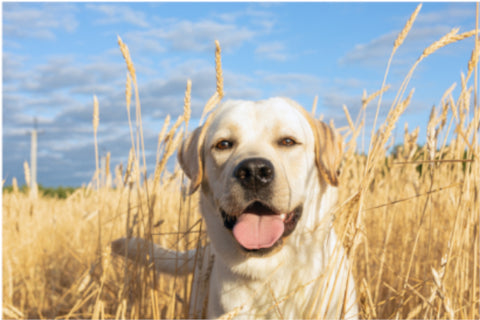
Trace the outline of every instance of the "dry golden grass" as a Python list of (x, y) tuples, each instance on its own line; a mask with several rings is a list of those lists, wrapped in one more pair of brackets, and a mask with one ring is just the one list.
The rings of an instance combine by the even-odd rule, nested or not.
[[(346, 106), (344, 110), (349, 124), (344, 135), (350, 138), (345, 154), (339, 191), (340, 199), (336, 213), (335, 227), (352, 261), (362, 318), (440, 318), (471, 319), (480, 317), (479, 273), (480, 151), (477, 138), (479, 128), (480, 108), (470, 99), (477, 80), (471, 85), (470, 74), (478, 68), (478, 44), (474, 49), (466, 77), (462, 77), (460, 94), (456, 102), (452, 96), (453, 86), (442, 96), (439, 116), (434, 109), (426, 126), (428, 132), (411, 131), (405, 126), (404, 142), (392, 155), (386, 152), (392, 130), (413, 97), (401, 98), (418, 63), (438, 48), (476, 33), (457, 35), (455, 29), (425, 50), (407, 75), (385, 122), (376, 133), (372, 132), (372, 145), (367, 157), (355, 153), (358, 138), (363, 128), (365, 106), (387, 89), (384, 85), (373, 95), (364, 99), (364, 105), (354, 124)], [(116, 166), (114, 182), (95, 181), (63, 200), (41, 197), (35, 198), (20, 192), (15, 184), (13, 192), (3, 194), (3, 318), (107, 318), (124, 319), (185, 317), (190, 298), (191, 277), (177, 277), (155, 274), (151, 265), (142, 261), (126, 262), (110, 255), (109, 242), (123, 236), (139, 236), (176, 250), (198, 247), (207, 240), (197, 207), (197, 194), (189, 195), (179, 168), (170, 173), (166, 169), (166, 162), (174, 153), (188, 127), (191, 83), (187, 84), (184, 112), (168, 131), (169, 117), (159, 135), (156, 167), (152, 176), (145, 180), (146, 174), (140, 107), (134, 66), (127, 47), (119, 37), (119, 43), (127, 65), (126, 101), (132, 144), (126, 169)], [(217, 90), (206, 104), (203, 118), (223, 98), (223, 84), (220, 60), (220, 45), (216, 43)], [(135, 91), (137, 131), (133, 128), (130, 119), (130, 103), (133, 87)], [(419, 10), (419, 5), (400, 35), (393, 51), (403, 42)], [(416, 142), (420, 134), (427, 138), (426, 146), (419, 147)], [(98, 127), (98, 101), (95, 101), (94, 130)], [(445, 132), (444, 142), (437, 140)]]

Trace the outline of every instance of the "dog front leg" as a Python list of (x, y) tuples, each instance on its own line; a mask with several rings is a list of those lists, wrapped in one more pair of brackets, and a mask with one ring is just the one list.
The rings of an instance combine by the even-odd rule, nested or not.
[(170, 274), (171, 275), (185, 275), (193, 272), (195, 261), (196, 250), (190, 250), (185, 252), (169, 250), (140, 238), (120, 238), (111, 243), (112, 252), (118, 255), (123, 256), (131, 260), (137, 261), (148, 264), (153, 263), (157, 272)]

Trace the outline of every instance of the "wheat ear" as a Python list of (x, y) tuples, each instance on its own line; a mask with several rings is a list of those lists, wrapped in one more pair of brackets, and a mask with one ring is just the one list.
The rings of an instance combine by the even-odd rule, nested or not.
[(216, 49), (215, 53), (216, 75), (216, 91), (208, 101), (204, 107), (201, 118), (200, 123), (202, 123), (205, 116), (213, 110), (222, 99), (224, 94), (223, 87), (223, 75), (221, 63), (221, 50), (220, 45), (218, 40), (215, 41)]
[[(380, 96), (377, 104), (377, 108), (371, 133), (372, 138), (376, 129), (376, 125), (383, 96), (383, 89), (385, 86), (387, 77), (391, 64), (393, 57), (397, 50), (403, 43), (405, 39), (410, 31), (422, 7), (422, 4), (419, 4), (414, 11), (399, 34), (394, 42), (394, 46), (391, 53), (390, 57), (388, 61), (382, 84), (380, 91)], [(369, 146), (369, 152), (372, 147), (372, 139)]]
[[(133, 83), (133, 87), (135, 92), (135, 103), (136, 115), (137, 137), (137, 148), (136, 155), (140, 154), (140, 144), (142, 149), (143, 171), (146, 179), (146, 161), (144, 141), (143, 128), (141, 113), (141, 106), (139, 97), (138, 82), (137, 84), (136, 72), (130, 54), (128, 47), (122, 40), (120, 36), (117, 36), (119, 46), (127, 66), (131, 79)], [(128, 80), (127, 83), (128, 86)]]
[(463, 40), (470, 37), (474, 36), (476, 30), (472, 30), (458, 35), (459, 28), (454, 28), (448, 33), (425, 49), (409, 71), (407, 75), (402, 83), (395, 99), (392, 105), (392, 107), (401, 99), (412, 76), (414, 71), (418, 65), (423, 59), (432, 54), (438, 50), (452, 43)]
[(381, 89), (362, 99), (362, 108), (365, 109), (368, 104), (373, 100), (381, 95), (390, 88), (390, 85), (385, 85), (387, 86), (382, 86), (382, 88)]
[(221, 49), (220, 44), (218, 40), (215, 40), (215, 44), (216, 48), (215, 52), (216, 70), (216, 81), (217, 91), (220, 97), (220, 99), (224, 96), (223, 85), (223, 74), (221, 64)]
[(394, 43), (394, 49), (392, 50), (396, 51), (398, 47), (400, 47), (403, 43), (405, 39), (410, 31), (416, 18), (422, 7), (422, 4), (419, 4), (406, 23), (404, 27), (400, 33), (398, 35)]

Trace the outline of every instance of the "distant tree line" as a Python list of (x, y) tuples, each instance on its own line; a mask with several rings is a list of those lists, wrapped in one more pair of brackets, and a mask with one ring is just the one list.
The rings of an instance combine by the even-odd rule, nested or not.
[[(65, 199), (77, 189), (76, 187), (66, 187), (62, 186), (56, 187), (45, 187), (41, 185), (38, 185), (38, 189), (39, 195), (41, 195), (47, 197), (62, 199)], [(19, 192), (26, 193), (28, 192), (30, 188), (28, 186), (24, 185), (23, 186), (19, 188)], [(3, 188), (3, 192), (13, 192), (13, 186), (4, 186)]]

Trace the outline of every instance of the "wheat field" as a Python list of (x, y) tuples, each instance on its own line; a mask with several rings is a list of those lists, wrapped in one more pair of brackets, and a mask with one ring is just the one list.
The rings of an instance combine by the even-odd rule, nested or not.
[[(390, 152), (392, 132), (413, 98), (409, 81), (420, 62), (442, 47), (470, 37), (478, 38), (478, 29), (461, 34), (455, 29), (420, 52), (418, 60), (408, 71), (384, 122), (371, 131), (369, 153), (363, 156), (357, 153), (357, 144), (363, 134), (367, 106), (377, 103), (377, 115), (384, 91), (393, 89), (383, 84), (376, 93), (363, 97), (360, 113), (353, 118), (345, 105), (343, 111), (350, 126), (339, 129), (346, 142), (334, 227), (342, 240), (353, 266), (361, 319), (412, 319), (427, 318), (478, 319), (480, 304), (479, 280), (480, 150), (478, 139), (480, 123), (480, 108), (477, 101), (479, 48), (477, 39), (469, 61), (467, 74), (462, 74), (457, 100), (453, 95), (454, 85), (441, 96), (441, 105), (433, 109), (422, 130), (405, 127), (403, 142)], [(119, 43), (128, 71), (125, 92), (132, 146), (126, 167), (117, 166), (111, 170), (108, 161), (105, 177), (100, 177), (97, 158), (96, 174), (89, 185), (78, 189), (66, 199), (43, 197), (32, 190), (22, 193), (14, 181), (13, 192), (3, 192), (3, 246), (2, 285), (3, 318), (37, 318), (60, 319), (81, 318), (106, 319), (184, 318), (190, 299), (191, 276), (177, 277), (155, 274), (150, 266), (140, 261), (126, 261), (111, 254), (109, 245), (112, 240), (128, 235), (142, 237), (176, 250), (194, 248), (207, 241), (197, 206), (198, 194), (188, 195), (188, 184), (178, 166), (171, 172), (166, 165), (189, 128), (191, 82), (186, 85), (184, 113), (177, 120), (166, 118), (156, 146), (144, 146), (140, 104), (135, 69), (126, 44), (119, 37)], [(217, 89), (205, 106), (204, 116), (224, 97), (219, 45), (217, 41), (216, 55)], [(420, 5), (411, 16), (395, 42), (385, 76), (396, 51), (408, 34), (420, 10)], [(157, 165), (152, 173), (146, 171), (145, 148), (157, 148)], [(97, 147), (98, 110), (102, 102), (94, 98), (92, 149)], [(420, 134), (428, 141), (422, 146), (416, 144)]]

